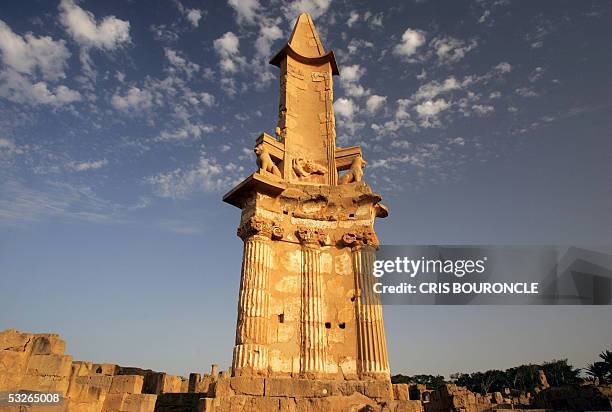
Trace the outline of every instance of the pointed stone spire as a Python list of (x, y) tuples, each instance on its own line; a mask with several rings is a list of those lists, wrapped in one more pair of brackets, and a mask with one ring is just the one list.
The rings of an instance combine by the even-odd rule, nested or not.
[(296, 21), (294, 28), (287, 44), (271, 59), (269, 63), (280, 68), (285, 56), (290, 55), (296, 57), (300, 60), (315, 64), (329, 62), (331, 66), (332, 74), (336, 75), (340, 74), (338, 68), (333, 51), (325, 52), (322, 42), (310, 15), (304, 12), (300, 14)]
[(311, 17), (308, 13), (302, 13), (298, 18), (288, 43), (295, 52), (305, 57), (315, 58), (325, 55), (324, 49)]

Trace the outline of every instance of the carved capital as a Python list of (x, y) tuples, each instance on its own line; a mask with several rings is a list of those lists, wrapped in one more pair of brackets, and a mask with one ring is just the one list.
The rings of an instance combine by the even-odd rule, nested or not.
[(322, 246), (329, 242), (329, 236), (322, 231), (317, 229), (305, 228), (299, 228), (296, 233), (297, 237), (303, 245), (308, 246), (315, 247)]
[(349, 232), (345, 233), (342, 237), (342, 243), (347, 246), (355, 248), (369, 246), (374, 248), (378, 248), (379, 244), (376, 234), (370, 230), (366, 230), (362, 231), (354, 232)]
[(237, 234), (241, 239), (245, 240), (252, 236), (259, 236), (276, 240), (282, 239), (284, 232), (282, 228), (271, 221), (257, 216), (253, 216), (238, 227)]

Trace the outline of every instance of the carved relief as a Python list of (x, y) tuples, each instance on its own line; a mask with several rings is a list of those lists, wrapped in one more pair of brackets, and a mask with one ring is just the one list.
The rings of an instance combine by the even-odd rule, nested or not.
[(306, 177), (312, 175), (323, 175), (327, 173), (328, 169), (324, 166), (310, 160), (306, 160), (302, 158), (293, 159), (293, 170), (297, 177), (301, 178)]
[(339, 181), (339, 184), (346, 184), (354, 182), (361, 182), (363, 177), (363, 170), (367, 163), (360, 155), (354, 158), (349, 170)]
[(297, 236), (301, 243), (308, 245), (324, 245), (329, 242), (329, 236), (325, 233), (319, 229), (303, 228), (299, 228), (296, 233)]
[(379, 244), (376, 234), (370, 230), (366, 230), (359, 232), (349, 232), (345, 233), (342, 237), (342, 243), (347, 246), (355, 247), (368, 245), (377, 248)]
[(244, 240), (249, 237), (257, 235), (276, 240), (282, 239), (284, 235), (284, 231), (283, 228), (268, 220), (255, 216), (241, 224), (237, 230), (237, 235)]
[(257, 164), (260, 170), (265, 170), (263, 171), (268, 172), (278, 177), (282, 177), (281, 173), (279, 169), (272, 160), (269, 153), (262, 143), (254, 147), (254, 151), (257, 156)]

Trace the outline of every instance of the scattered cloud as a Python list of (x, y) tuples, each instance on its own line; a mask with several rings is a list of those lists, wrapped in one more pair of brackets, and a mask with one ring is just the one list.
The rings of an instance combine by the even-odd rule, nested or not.
[(351, 11), (350, 15), (346, 22), (346, 23), (349, 28), (353, 26), (359, 19), (360, 17), (359, 13), (355, 11)]
[(107, 159), (101, 159), (99, 160), (83, 162), (72, 162), (67, 166), (71, 169), (79, 172), (99, 169), (107, 165), (108, 163)]
[(242, 65), (244, 65), (246, 61), (240, 54), (239, 49), (239, 38), (232, 32), (226, 32), (225, 34), (213, 42), (214, 48), (221, 60), (220, 60), (219, 64), (222, 71), (228, 73), (234, 73), (238, 71)]
[(90, 49), (97, 49), (108, 52), (111, 52), (131, 42), (130, 31), (130, 22), (119, 19), (114, 16), (105, 16), (99, 23), (91, 12), (87, 11), (80, 7), (72, 0), (61, 0), (59, 6), (60, 14), (59, 18), (60, 22), (75, 41), (81, 46), (80, 59), (86, 74), (90, 77), (95, 77), (95, 72), (90, 55)]
[(269, 25), (261, 25), (259, 35), (255, 42), (256, 55), (260, 58), (267, 59), (271, 57), (271, 47), (274, 41), (278, 40), (283, 38), (283, 33), (281, 29), (276, 24), (270, 23)]
[(177, 51), (167, 47), (163, 49), (167, 59), (173, 67), (185, 73), (189, 79), (194, 74), (200, 70), (200, 65), (192, 62), (183, 57), (180, 52)]
[(224, 165), (220, 163), (213, 157), (208, 156), (205, 152), (202, 152), (196, 165), (186, 169), (179, 168), (172, 171), (155, 175), (147, 178), (147, 182), (152, 185), (156, 194), (161, 197), (170, 198), (187, 198), (197, 193), (201, 193), (216, 192), (223, 189), (229, 188), (231, 184), (236, 183), (243, 169), (231, 163)]
[(236, 14), (236, 19), (239, 24), (245, 23), (250, 24), (254, 24), (257, 15), (261, 7), (259, 0), (228, 0), (228, 5), (233, 8)]
[(476, 48), (478, 44), (475, 38), (466, 42), (450, 36), (446, 36), (444, 37), (437, 37), (432, 40), (431, 45), (434, 49), (439, 62), (445, 64), (451, 64), (463, 59), (468, 52)]
[(342, 68), (341, 83), (344, 90), (348, 96), (358, 97), (370, 94), (369, 93), (369, 90), (365, 89), (360, 83), (361, 77), (366, 73), (366, 69), (358, 64), (353, 64)]
[(437, 127), (440, 123), (438, 117), (441, 113), (449, 108), (450, 104), (446, 100), (441, 98), (436, 100), (427, 100), (417, 105), (415, 109), (421, 121), (420, 125), (425, 128), (432, 127)]
[(295, 0), (283, 3), (281, 8), (287, 20), (292, 22), (300, 13), (305, 12), (309, 13), (314, 20), (326, 13), (331, 3), (331, 0)]
[(370, 96), (369, 96), (366, 102), (366, 107), (367, 111), (371, 114), (374, 114), (380, 110), (386, 103), (387, 98), (386, 96), (372, 95)]
[(199, 23), (205, 13), (201, 9), (185, 7), (179, 0), (175, 0), (175, 3), (179, 11), (184, 18), (195, 28), (199, 26)]
[(339, 116), (347, 119), (351, 119), (355, 114), (357, 112), (358, 108), (352, 99), (346, 98), (338, 98), (334, 103), (334, 107), (335, 113)]
[(426, 40), (425, 33), (419, 30), (409, 28), (405, 30), (402, 36), (400, 43), (395, 46), (392, 53), (404, 58), (409, 58), (415, 54), (418, 48), (425, 44)]
[(48, 36), (37, 37), (31, 33), (27, 33), (23, 36), (14, 33), (11, 29), (4, 21), (0, 20), (0, 50), (2, 54), (2, 62), (9, 68), (19, 73), (34, 76), (38, 74), (45, 80), (55, 81), (66, 77), (65, 72), (67, 65), (67, 60), (71, 55), (66, 46), (64, 40), (54, 40)]
[(127, 113), (128, 112), (138, 112), (146, 110), (153, 106), (153, 94), (148, 90), (135, 87), (131, 87), (128, 91), (126, 95), (122, 96), (116, 93), (112, 96), (111, 103), (117, 110)]

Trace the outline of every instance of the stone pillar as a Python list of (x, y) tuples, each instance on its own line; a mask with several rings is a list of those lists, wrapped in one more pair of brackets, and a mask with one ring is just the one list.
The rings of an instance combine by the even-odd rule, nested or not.
[(323, 284), (320, 267), (320, 244), (323, 236), (317, 231), (310, 229), (302, 229), (297, 232), (302, 245), (301, 301), (301, 353), (300, 372), (304, 377), (315, 378), (325, 373), (326, 355), (326, 344), (325, 327), (323, 319)]
[(269, 310), (269, 274), (271, 266), (271, 238), (274, 227), (269, 223), (253, 217), (238, 229), (238, 234), (244, 241), (244, 251), (241, 278), (236, 335), (236, 343), (233, 353), (232, 372), (233, 376), (250, 375), (267, 375), (268, 363), (268, 332)]
[(348, 239), (351, 245), (357, 295), (356, 301), (358, 368), (358, 372), (361, 378), (389, 379), (390, 375), (387, 348), (382, 311), (379, 296), (373, 291), (374, 277), (372, 273), (376, 247), (372, 243), (372, 239), (365, 235), (358, 239)]

